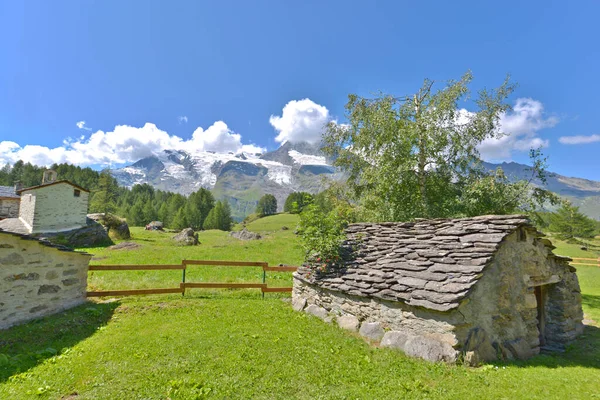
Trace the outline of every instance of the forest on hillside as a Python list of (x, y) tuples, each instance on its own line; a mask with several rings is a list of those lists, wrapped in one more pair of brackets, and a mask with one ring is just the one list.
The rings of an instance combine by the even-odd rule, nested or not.
[[(63, 163), (51, 165), (50, 169), (56, 171), (59, 180), (66, 180), (90, 190), (89, 213), (109, 212), (125, 218), (130, 226), (143, 226), (152, 221), (159, 220), (163, 222), (165, 226), (174, 229), (181, 229), (190, 227), (196, 230), (205, 229), (213, 229), (230, 230), (233, 223), (229, 204), (225, 201), (217, 201), (209, 190), (202, 188), (186, 197), (180, 194), (158, 190), (147, 184), (134, 185), (131, 189), (119, 186), (108, 170), (96, 171), (88, 167), (84, 168)], [(19, 181), (23, 188), (42, 184), (43, 171), (47, 168), (37, 166), (19, 160), (13, 165), (5, 165), (0, 171), (0, 186), (13, 186)]]

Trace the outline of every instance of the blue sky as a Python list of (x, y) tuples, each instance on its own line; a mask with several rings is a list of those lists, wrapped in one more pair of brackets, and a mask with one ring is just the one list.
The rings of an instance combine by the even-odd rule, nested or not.
[(543, 144), (552, 170), (562, 174), (600, 180), (600, 127), (597, 119), (600, 61), (599, 1), (560, 2), (556, 1), (451, 2), (351, 1), (58, 1), (0, 1), (0, 163), (22, 158), (32, 162), (69, 161), (76, 164), (127, 163), (140, 156), (171, 146), (220, 151), (276, 149), (284, 139), (314, 138), (324, 120), (344, 121), (344, 105), (350, 92), (365, 95), (378, 91), (399, 95), (416, 92), (425, 77), (439, 81), (460, 77), (469, 68), (474, 74), (473, 90), (498, 86), (508, 72), (519, 86), (510, 102), (518, 108), (506, 117), (505, 127), (512, 134), (502, 142), (489, 143), (482, 151), (487, 160), (527, 161), (527, 144)]

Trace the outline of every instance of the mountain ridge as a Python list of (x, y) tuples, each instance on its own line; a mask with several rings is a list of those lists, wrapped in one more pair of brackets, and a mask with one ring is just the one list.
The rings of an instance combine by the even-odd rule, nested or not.
[[(252, 212), (261, 196), (268, 193), (276, 196), (280, 212), (288, 195), (295, 191), (305, 191), (311, 193), (316, 193), (324, 189), (328, 182), (343, 179), (344, 174), (333, 166), (320, 150), (320, 144), (286, 142), (276, 150), (262, 154), (238, 153), (219, 153), (208, 151), (191, 153), (183, 150), (166, 150), (159, 154), (143, 158), (128, 166), (112, 171), (113, 175), (121, 185), (130, 187), (136, 184), (147, 183), (158, 189), (175, 192), (187, 195), (204, 187), (212, 190), (216, 198), (225, 199), (231, 203), (233, 216), (239, 220)], [(581, 207), (582, 212), (595, 219), (600, 219), (600, 182), (576, 177), (567, 177), (554, 172), (547, 172), (547, 189)], [(532, 180), (533, 184), (541, 186), (542, 182), (536, 178), (532, 178), (531, 166), (513, 162), (504, 162), (499, 164), (482, 162), (482, 166), (490, 172), (500, 167), (510, 180)]]

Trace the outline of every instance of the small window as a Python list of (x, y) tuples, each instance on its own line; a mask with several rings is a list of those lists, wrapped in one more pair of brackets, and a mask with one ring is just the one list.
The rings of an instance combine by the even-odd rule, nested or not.
[(80, 195), (81, 191), (77, 189), (75, 189), (74, 192), (74, 197), (80, 197)]

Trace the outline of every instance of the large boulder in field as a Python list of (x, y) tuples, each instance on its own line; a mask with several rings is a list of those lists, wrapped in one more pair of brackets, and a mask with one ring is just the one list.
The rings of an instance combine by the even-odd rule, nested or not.
[(241, 231), (235, 232), (231, 232), (230, 235), (231, 236), (238, 239), (243, 240), (256, 240), (261, 239), (261, 235), (260, 234), (249, 231), (245, 228), (244, 227)]
[(127, 223), (125, 219), (119, 217), (113, 214), (97, 213), (93, 214), (88, 214), (88, 218), (93, 220), (103, 225), (107, 233), (114, 237), (114, 238), (123, 240), (130, 239), (131, 237), (130, 231)]
[(145, 227), (146, 230), (164, 230), (164, 226), (162, 222), (160, 221), (153, 221), (148, 224)]
[(192, 228), (186, 228), (181, 231), (181, 232), (174, 236), (173, 237), (174, 240), (178, 243), (182, 245), (198, 245), (199, 243), (198, 238), (198, 234), (194, 232)]

